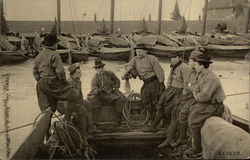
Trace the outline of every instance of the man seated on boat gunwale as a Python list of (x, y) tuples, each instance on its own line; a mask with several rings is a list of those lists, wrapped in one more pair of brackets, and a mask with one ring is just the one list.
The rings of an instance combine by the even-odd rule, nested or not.
[(212, 62), (209, 56), (204, 54), (196, 56), (195, 63), (195, 68), (197, 72), (197, 82), (192, 91), (196, 103), (192, 104), (189, 112), (188, 119), (188, 124), (191, 130), (192, 134), (192, 147), (185, 151), (184, 154), (188, 156), (194, 155), (199, 153), (202, 151), (201, 140), (201, 128), (205, 121), (207, 119), (213, 116), (217, 116), (222, 117), (224, 110), (224, 106), (223, 102), (226, 98), (225, 93), (219, 78), (208, 68)]
[(149, 111), (150, 115), (149, 121), (152, 123), (154, 121), (156, 109), (156, 106), (161, 95), (164, 92), (165, 88), (164, 82), (165, 78), (164, 71), (158, 60), (155, 56), (149, 55), (147, 53), (148, 51), (144, 44), (138, 44), (135, 48), (136, 56), (131, 59), (130, 62), (125, 65), (125, 70), (124, 77), (129, 77), (131, 74), (134, 79), (138, 76), (141, 81), (142, 79), (144, 83), (141, 89), (141, 96), (143, 105), (145, 109)]
[(37, 55), (34, 61), (33, 75), (37, 82), (36, 88), (39, 107), (41, 111), (45, 111), (49, 107), (51, 107), (54, 113), (57, 109), (57, 101), (69, 101), (68, 107), (73, 107), (77, 104), (79, 95), (78, 91), (66, 80), (66, 76), (62, 61), (59, 54), (56, 52), (57, 42), (60, 41), (55, 34), (50, 34), (45, 35), (43, 42), (43, 48), (41, 52)]
[[(81, 84), (81, 79), (80, 81), (81, 75), (80, 65), (79, 63), (75, 63), (71, 65), (68, 67), (69, 73), (70, 76), (68, 80), (73, 87), (79, 92), (79, 97), (78, 97), (80, 102), (74, 107), (67, 107), (67, 103), (66, 106), (65, 111), (65, 119), (69, 119), (71, 118), (67, 117), (66, 116), (70, 116), (73, 115), (73, 123), (77, 125), (82, 135), (88, 138), (90, 137), (89, 134), (97, 133), (98, 132), (102, 132), (99, 130), (95, 128), (94, 123), (92, 116), (92, 108), (93, 108), (90, 102), (86, 100), (83, 99), (82, 89)], [(76, 114), (71, 114), (74, 113)]]
[(87, 95), (87, 99), (90, 101), (96, 111), (98, 108), (104, 105), (111, 105), (113, 106), (116, 113), (118, 113), (118, 120), (116, 121), (114, 126), (116, 127), (120, 126), (122, 119), (122, 112), (123, 106), (126, 102), (126, 98), (120, 90), (119, 91), (120, 85), (120, 81), (116, 75), (111, 71), (104, 70), (105, 65), (101, 60), (97, 59), (96, 61), (95, 59), (95, 66), (92, 68), (95, 68), (96, 72), (97, 72), (92, 79), (91, 84), (91, 90), (89, 94)]
[(151, 131), (155, 132), (159, 123), (161, 119), (165, 120), (165, 129), (167, 129), (167, 139), (161, 144), (157, 147), (164, 147), (170, 145), (170, 143), (174, 140), (176, 132), (176, 122), (177, 118), (176, 114), (178, 109), (178, 107), (182, 94), (185, 94), (187, 86), (187, 75), (189, 74), (190, 70), (187, 64), (183, 63), (182, 60), (182, 54), (180, 53), (173, 53), (170, 58), (171, 58), (171, 62), (172, 62), (170, 66), (171, 70), (169, 75), (167, 84), (167, 88), (163, 93), (160, 98), (157, 105), (157, 113), (156, 118), (152, 127), (144, 131)]
[(195, 104), (195, 100), (193, 96), (192, 90), (196, 84), (197, 80), (197, 72), (195, 69), (195, 58), (199, 55), (204, 54), (198, 50), (193, 50), (190, 55), (188, 65), (190, 67), (190, 71), (188, 75), (187, 76), (187, 81), (188, 85), (186, 89), (186, 91), (181, 97), (180, 104), (179, 104), (177, 112), (176, 111), (177, 120), (176, 124), (179, 129), (178, 135), (176, 135), (175, 141), (171, 142), (170, 147), (172, 147), (173, 148), (183, 144), (186, 144), (188, 139), (187, 134), (188, 124), (187, 122), (189, 110), (191, 110), (190, 107), (194, 102)]

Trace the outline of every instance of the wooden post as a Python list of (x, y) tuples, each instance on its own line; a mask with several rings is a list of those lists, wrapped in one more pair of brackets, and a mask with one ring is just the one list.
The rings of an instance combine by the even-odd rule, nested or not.
[(95, 11), (94, 17), (94, 21), (96, 24), (97, 18), (96, 13)]
[(207, 18), (207, 10), (208, 0), (205, 0), (205, 4), (203, 10), (203, 22), (202, 31), (202, 35), (205, 35), (206, 24)]
[[(246, 12), (247, 16), (246, 14), (246, 19), (245, 26), (244, 33), (248, 33), (249, 19), (250, 10), (250, 6), (247, 6), (247, 10), (246, 8), (247, 14)], [(250, 109), (249, 108), (249, 110), (250, 110)]]
[(61, 9), (60, 4), (60, 0), (57, 0), (57, 35), (60, 35), (61, 31), (61, 12), (60, 14), (61, 10), (60, 7)]
[(151, 14), (149, 14), (149, 22), (151, 22)]
[(3, 0), (0, 0), (0, 35), (2, 35), (2, 23), (3, 9)]
[(113, 34), (114, 32), (114, 10), (115, 0), (111, 0), (111, 10), (110, 23), (110, 34)]
[(161, 32), (161, 25), (162, 11), (162, 0), (159, 0), (158, 14), (158, 34), (162, 33)]

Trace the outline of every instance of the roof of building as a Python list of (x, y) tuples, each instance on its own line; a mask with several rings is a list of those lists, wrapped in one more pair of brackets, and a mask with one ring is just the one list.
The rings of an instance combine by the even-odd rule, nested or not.
[(239, 4), (243, 4), (245, 5), (249, 3), (248, 0), (210, 0), (208, 4), (208, 9), (218, 9), (227, 8), (231, 8)]

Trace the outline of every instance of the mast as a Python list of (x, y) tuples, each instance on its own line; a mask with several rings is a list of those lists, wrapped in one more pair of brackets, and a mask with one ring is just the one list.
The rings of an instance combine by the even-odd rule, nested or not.
[(61, 12), (60, 7), (61, 9), (60, 4), (60, 0), (57, 0), (57, 35), (60, 35), (61, 31)]
[(161, 32), (161, 25), (162, 11), (162, 0), (159, 0), (158, 14), (158, 34), (162, 33)]
[(97, 18), (96, 13), (95, 11), (94, 17), (94, 21), (96, 24)]
[(206, 24), (207, 18), (207, 10), (208, 0), (205, 0), (205, 3), (203, 11), (203, 20), (202, 31), (202, 35), (205, 35)]
[(0, 0), (0, 35), (2, 35), (2, 27), (3, 23), (2, 23), (3, 9), (3, 0)]
[(114, 10), (115, 0), (111, 0), (111, 10), (110, 23), (110, 34), (113, 34), (114, 32)]
[(246, 14), (247, 12), (245, 25), (244, 33), (248, 33), (249, 19), (250, 10), (250, 6), (248, 4), (246, 11), (247, 11)]

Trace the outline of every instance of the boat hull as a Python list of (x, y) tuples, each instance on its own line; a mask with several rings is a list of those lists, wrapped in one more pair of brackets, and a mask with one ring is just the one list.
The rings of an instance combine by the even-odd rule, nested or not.
[(250, 49), (250, 47), (248, 46), (232, 46), (216, 45), (206, 45), (208, 46), (204, 46), (205, 52), (207, 54), (213, 57), (222, 57), (239, 58), (244, 58), (247, 53), (249, 53)]
[(79, 51), (80, 52), (74, 51), (72, 54), (72, 62), (74, 63), (75, 62), (88, 61), (88, 58), (89, 54), (87, 53), (83, 53)]
[(0, 51), (0, 65), (4, 65), (13, 64), (20, 63), (30, 58), (27, 55), (20, 51)]
[(90, 54), (90, 55), (101, 58), (103, 60), (120, 61), (128, 61), (130, 56), (130, 48), (101, 48), (100, 50), (96, 50), (95, 52)]
[(190, 48), (190, 46), (184, 47), (179, 47), (165, 46), (158, 45), (154, 46), (147, 47), (148, 49), (148, 53), (157, 57), (163, 57), (168, 58), (174, 53), (184, 53), (184, 57), (186, 58), (190, 56), (190, 54), (194, 49), (196, 47), (191, 46)]
[[(39, 147), (43, 144), (46, 133), (49, 126), (51, 114), (51, 112), (45, 112), (45, 113), (41, 119), (40, 119), (32, 130), (30, 134), (24, 140), (18, 148), (17, 151), (13, 152), (14, 153), (10, 156), (10, 160), (21, 159), (33, 159), (37, 154), (39, 150)], [(50, 111), (50, 107), (48, 110)]]
[(68, 59), (68, 52), (70, 51), (66, 50), (57, 50), (57, 51), (59, 54), (61, 58), (62, 62), (66, 63)]

